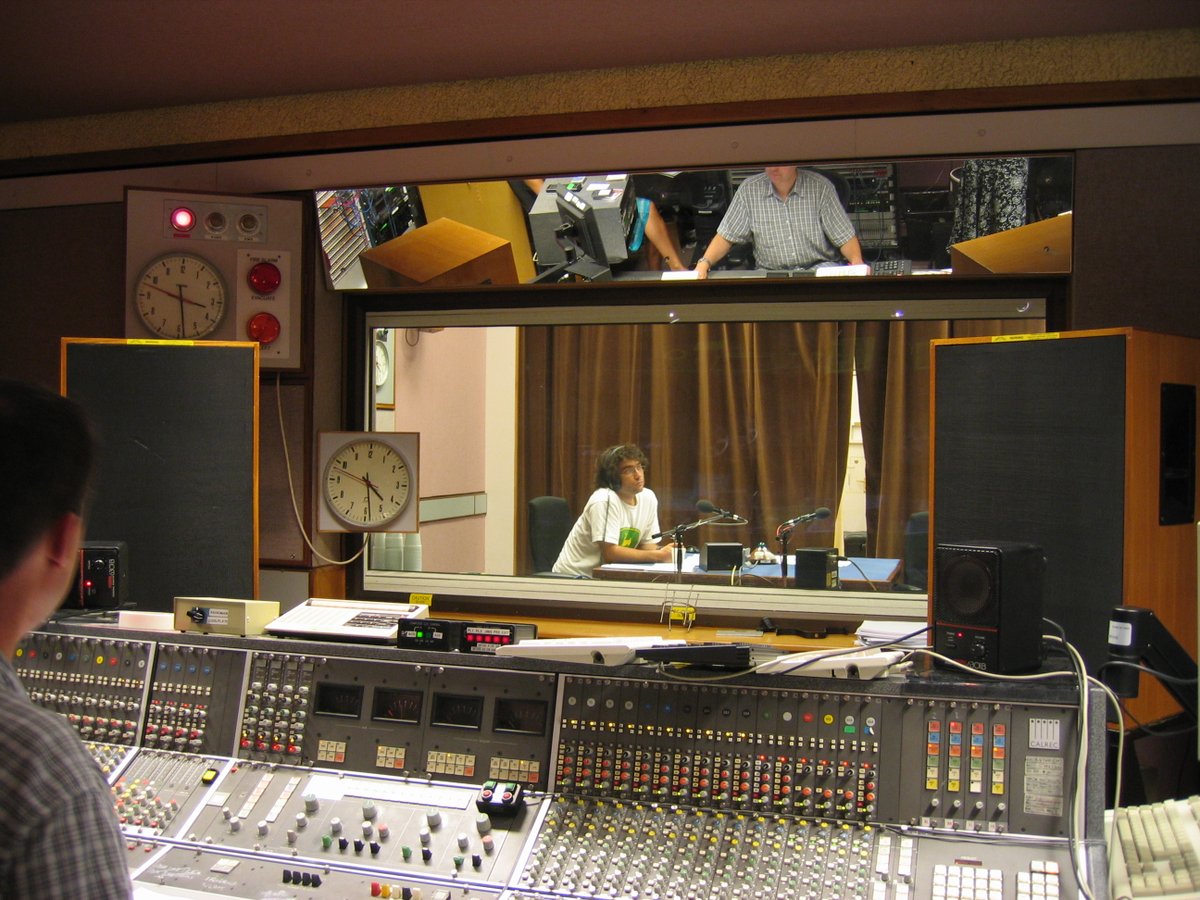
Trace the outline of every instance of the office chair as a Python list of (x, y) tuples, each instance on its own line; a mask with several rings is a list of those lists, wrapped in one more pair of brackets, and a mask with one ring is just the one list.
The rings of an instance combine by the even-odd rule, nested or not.
[(912, 514), (907, 521), (904, 540), (905, 583), (916, 590), (928, 590), (928, 557), (929, 539), (928, 511), (920, 511)]
[(574, 523), (567, 501), (561, 497), (545, 495), (532, 498), (528, 502), (528, 520), (529, 542), (535, 574), (550, 574), (553, 567)]

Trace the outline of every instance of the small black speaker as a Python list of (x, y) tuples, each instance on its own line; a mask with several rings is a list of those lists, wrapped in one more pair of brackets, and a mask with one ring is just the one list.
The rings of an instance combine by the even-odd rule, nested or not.
[(1040, 547), (1026, 543), (1004, 542), (966, 542), (962, 543), (938, 543), (935, 548), (932, 598), (935, 650), (951, 659), (984, 671), (1006, 674), (1032, 670), (1040, 667), (1042, 659), (1044, 555)]
[(79, 550), (79, 564), (76, 570), (73, 588), (62, 604), (62, 609), (117, 609), (127, 605), (129, 596), (128, 573), (128, 550), (125, 542), (84, 541)]
[(742, 543), (720, 542), (707, 542), (701, 548), (699, 566), (705, 571), (731, 571), (740, 568), (743, 564), (743, 547)]
[(794, 563), (795, 587), (806, 589), (840, 589), (837, 548), (802, 548), (795, 551)]

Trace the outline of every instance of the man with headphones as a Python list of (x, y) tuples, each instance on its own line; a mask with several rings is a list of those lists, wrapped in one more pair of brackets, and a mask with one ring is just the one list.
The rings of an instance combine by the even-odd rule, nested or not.
[(645, 485), (646, 456), (635, 444), (622, 444), (606, 449), (598, 458), (594, 490), (568, 537), (553, 568), (554, 573), (590, 578), (594, 568), (603, 563), (639, 563), (670, 562), (673, 557), (673, 544), (660, 546), (649, 537), (660, 532), (657, 498)]

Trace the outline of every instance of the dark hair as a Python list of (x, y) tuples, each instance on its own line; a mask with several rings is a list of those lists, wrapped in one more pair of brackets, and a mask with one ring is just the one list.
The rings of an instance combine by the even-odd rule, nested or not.
[(42, 387), (0, 377), (0, 504), (0, 578), (7, 576), (29, 548), (63, 515), (74, 512), (82, 514), (95, 458), (95, 440), (86, 416), (79, 405)]
[(603, 451), (598, 458), (595, 479), (595, 487), (616, 490), (620, 488), (620, 465), (622, 461), (631, 459), (636, 461), (644, 467), (648, 466), (648, 459), (641, 449), (633, 444), (626, 443), (613, 446)]

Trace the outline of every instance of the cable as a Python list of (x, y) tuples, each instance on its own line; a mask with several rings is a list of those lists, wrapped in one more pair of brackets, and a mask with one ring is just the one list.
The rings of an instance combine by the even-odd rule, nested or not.
[(837, 556), (838, 561), (846, 561), (855, 568), (862, 577), (862, 580), (866, 582), (872, 591), (878, 592), (879, 588), (875, 584), (866, 574), (862, 568), (852, 558), (844, 556)]
[[(782, 671), (774, 671), (770, 674), (787, 675), (830, 658), (859, 653), (865, 649), (878, 650), (890, 647), (898, 647), (904, 650), (903, 643), (928, 631), (927, 626), (910, 633), (883, 643), (873, 643), (868, 646), (853, 646), (809, 657)], [(900, 664), (907, 661), (913, 652), (925, 652), (920, 648), (908, 648), (911, 652), (895, 664)], [(758, 666), (752, 671), (757, 671)]]
[(1128, 667), (1149, 674), (1161, 680), (1180, 685), (1195, 685), (1199, 682), (1197, 678), (1187, 678), (1171, 675), (1138, 663), (1121, 660), (1109, 660), (1101, 665), (1098, 670), (1098, 674), (1103, 672), (1107, 667)]
[(362, 546), (353, 556), (345, 560), (336, 560), (323, 555), (312, 543), (303, 523), (299, 509), (291, 470), (287, 439), (282, 410), (281, 385), (281, 374), (277, 371), (275, 382), (276, 401), (280, 439), (283, 452), (291, 503), (296, 524), (305, 543), (315, 556), (324, 562), (335, 565), (349, 565), (362, 556), (367, 548), (370, 533), (364, 532)]

